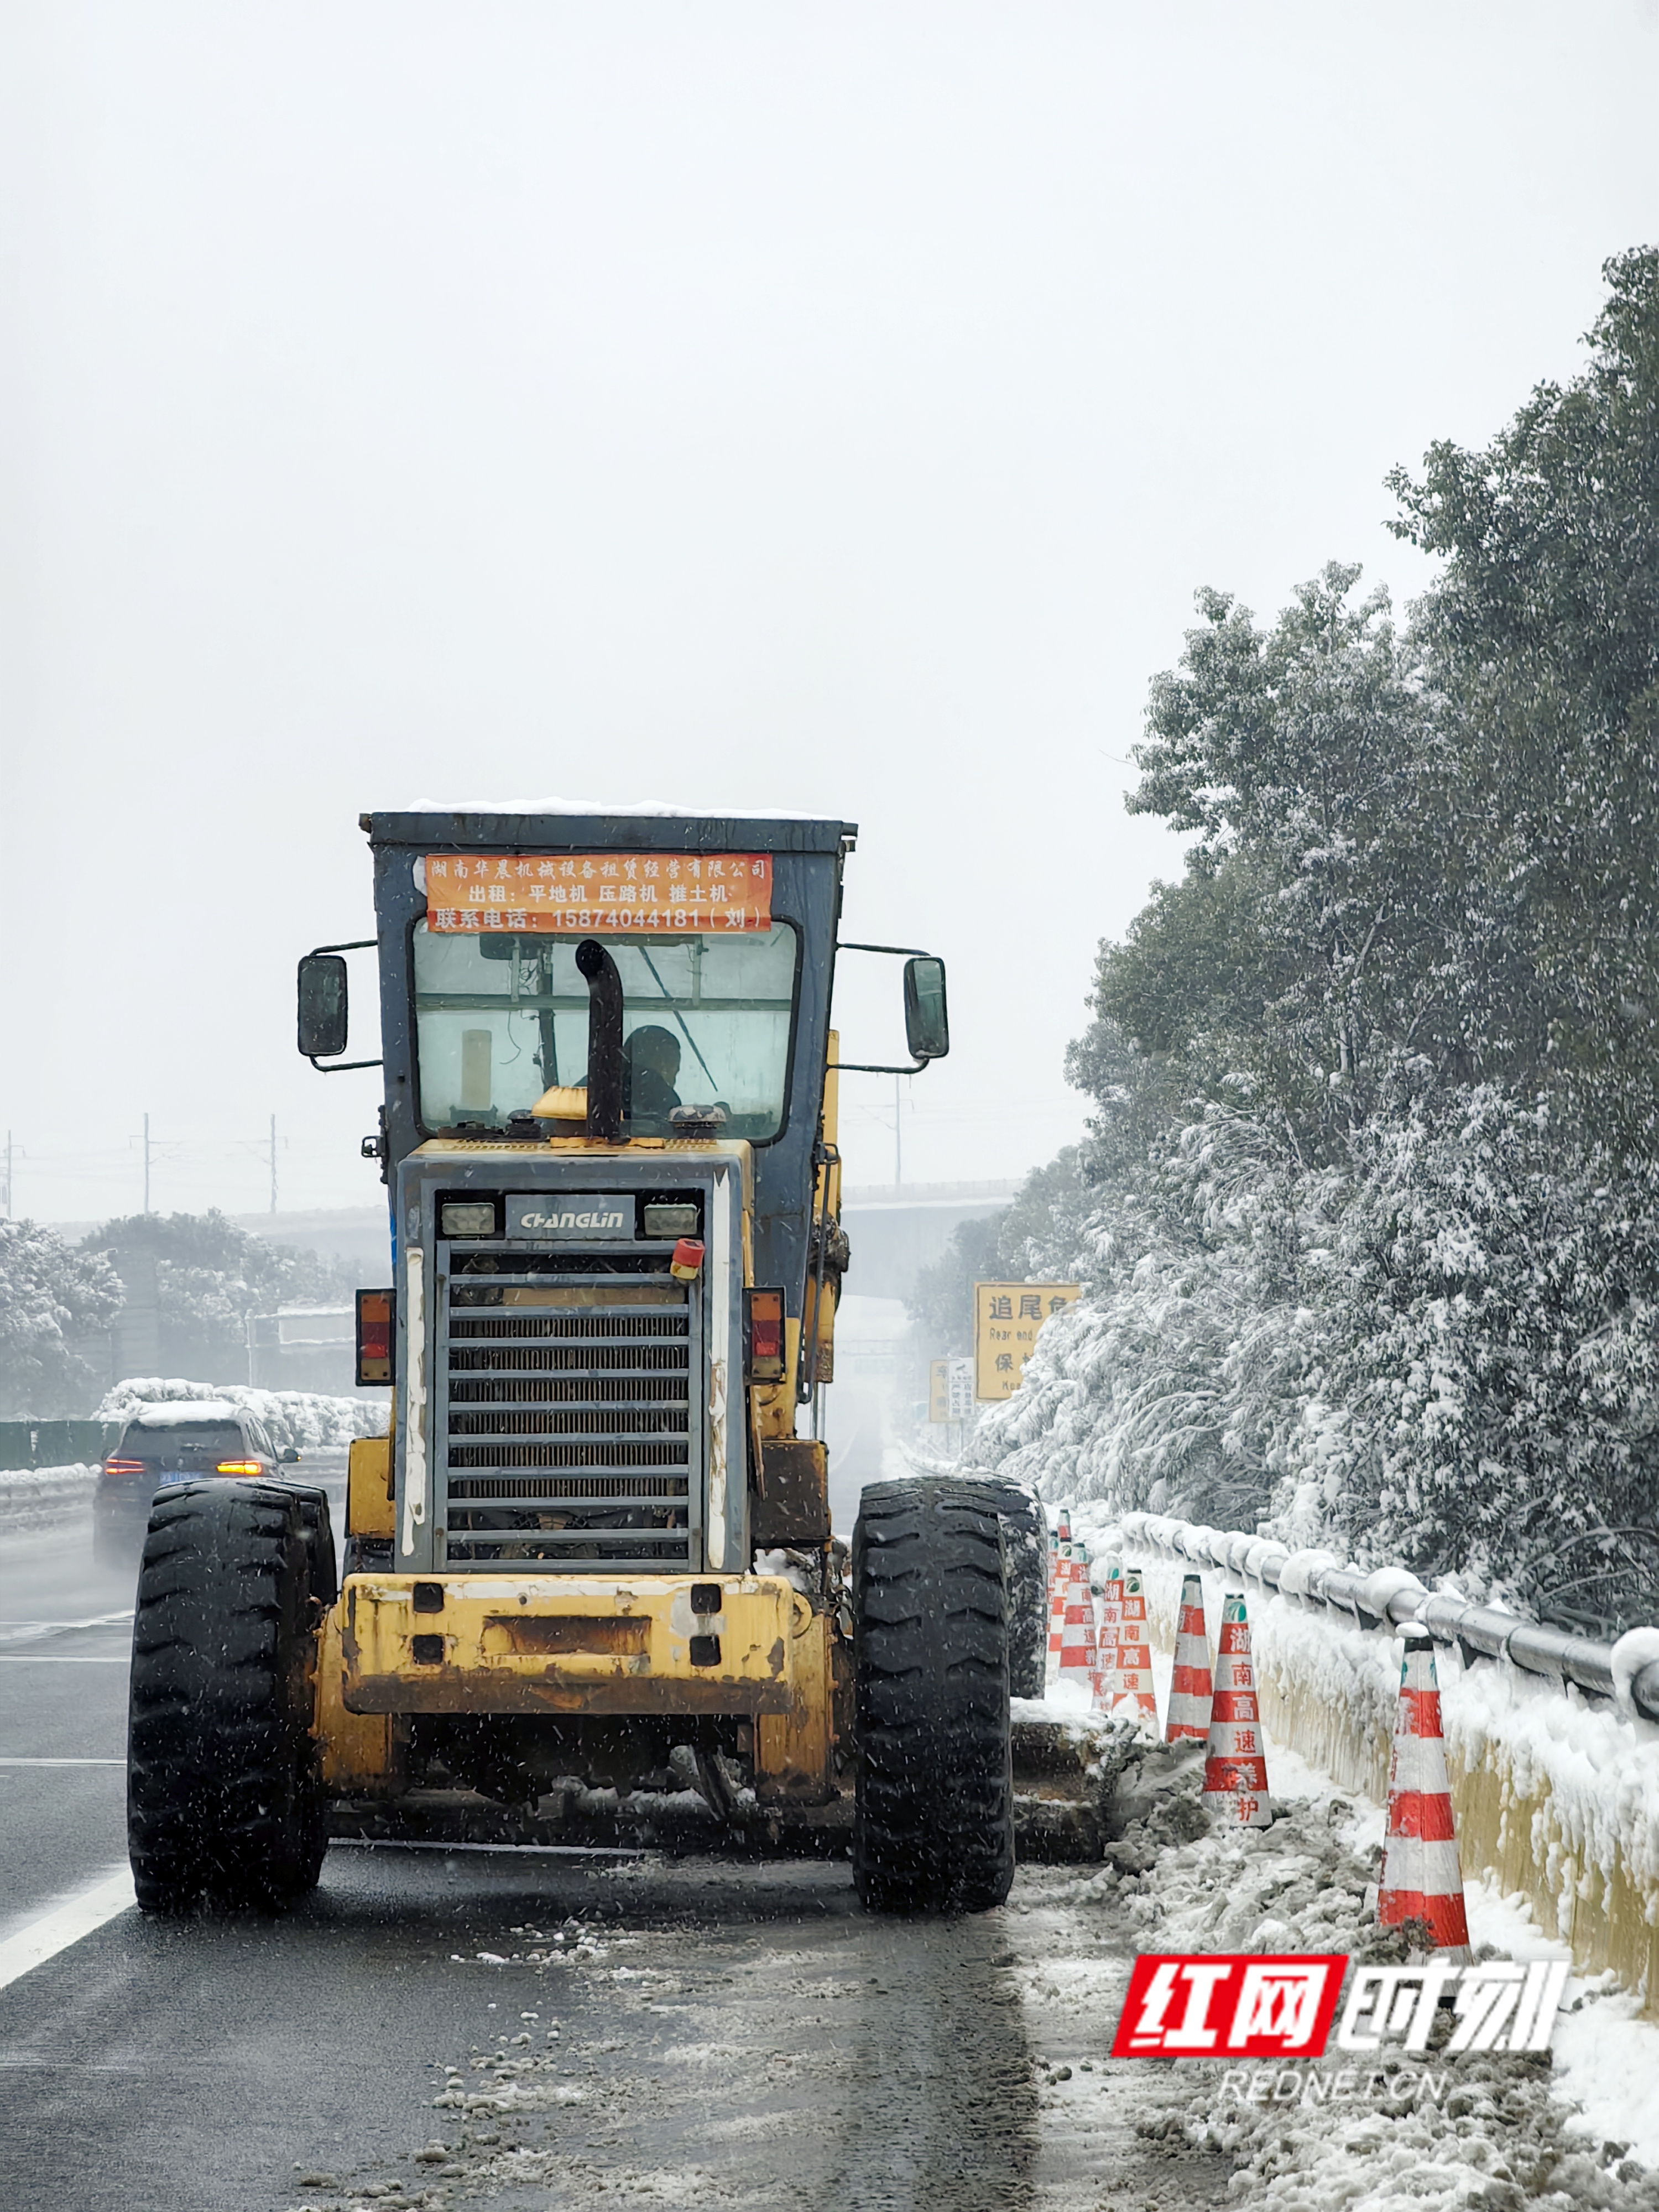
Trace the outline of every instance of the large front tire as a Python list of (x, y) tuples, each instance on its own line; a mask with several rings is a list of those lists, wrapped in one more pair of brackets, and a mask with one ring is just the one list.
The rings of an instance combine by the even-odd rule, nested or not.
[(1006, 1570), (1000, 1521), (985, 1486), (968, 1479), (921, 1477), (866, 1486), (854, 1535), (854, 1682), (859, 1765), (854, 1845), (854, 1883), (866, 1905), (884, 1911), (976, 1911), (1003, 1903), (1012, 1883), (1014, 1863)]
[(129, 1848), (138, 1903), (147, 1911), (175, 1912), (201, 1896), (273, 1910), (316, 1885), (327, 1844), (327, 1813), (313, 1724), (319, 1540), (331, 1547), (325, 1494), (223, 1480), (198, 1482), (161, 1496), (152, 1510), (138, 1582), (130, 1703), (128, 1778)]

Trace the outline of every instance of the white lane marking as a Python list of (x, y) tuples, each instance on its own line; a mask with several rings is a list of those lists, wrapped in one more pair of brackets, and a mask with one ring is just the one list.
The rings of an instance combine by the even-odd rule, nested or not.
[(0, 1990), (5, 1987), (135, 1905), (134, 1882), (130, 1868), (125, 1867), (106, 1875), (92, 1887), (59, 1900), (50, 1910), (0, 1944)]
[(93, 1766), (124, 1766), (127, 1761), (119, 1758), (94, 1758), (0, 1756), (0, 1768), (46, 1768)]
[(331, 1840), (331, 1850), (352, 1849), (419, 1852), (494, 1854), (520, 1857), (532, 1856), (611, 1856), (636, 1858), (647, 1856), (645, 1847), (609, 1847), (592, 1845), (566, 1845), (479, 1843), (447, 1843), (434, 1840), (394, 1838), (337, 1837)]
[(0, 1621), (0, 1642), (7, 1644), (30, 1640), (41, 1637), (131, 1623), (133, 1618), (133, 1607), (74, 1621), (46, 1620)]

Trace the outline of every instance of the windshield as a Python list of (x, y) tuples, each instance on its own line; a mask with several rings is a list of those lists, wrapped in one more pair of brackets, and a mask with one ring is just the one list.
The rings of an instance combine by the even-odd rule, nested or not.
[[(763, 930), (680, 937), (604, 935), (623, 984), (625, 1111), (634, 1133), (668, 1134), (674, 1109), (720, 1105), (726, 1113), (725, 1133), (760, 1142), (776, 1136), (783, 1127), (797, 959), (797, 932), (787, 922)], [(574, 961), (579, 936), (432, 933), (422, 921), (413, 937), (420, 1120), (428, 1129), (504, 1125), (512, 1115), (527, 1113), (548, 1087), (586, 1083), (588, 992)]]

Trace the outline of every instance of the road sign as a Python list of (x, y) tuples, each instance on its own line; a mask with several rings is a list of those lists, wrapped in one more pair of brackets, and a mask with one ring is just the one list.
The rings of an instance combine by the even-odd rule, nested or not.
[(971, 1358), (956, 1358), (933, 1360), (930, 1363), (929, 1419), (931, 1423), (945, 1424), (965, 1422), (973, 1419), (975, 1409), (974, 1364)]
[(1035, 1346), (1038, 1332), (1048, 1316), (1076, 1301), (1081, 1293), (1079, 1285), (980, 1282), (975, 1285), (975, 1389), (979, 1401), (1007, 1400), (1019, 1386), (1025, 1362)]

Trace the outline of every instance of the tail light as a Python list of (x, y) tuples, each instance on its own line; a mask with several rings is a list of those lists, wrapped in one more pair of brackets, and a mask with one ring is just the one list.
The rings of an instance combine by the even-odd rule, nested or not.
[(781, 1381), (785, 1376), (784, 1293), (777, 1289), (753, 1289), (745, 1293), (750, 1376), (756, 1382)]
[(106, 1476), (113, 1479), (131, 1478), (143, 1474), (146, 1463), (141, 1460), (112, 1455), (106, 1458), (103, 1463), (103, 1471)]
[(395, 1292), (390, 1289), (380, 1290), (359, 1290), (356, 1293), (356, 1379), (359, 1388), (390, 1384), (392, 1380), (393, 1338), (395, 1330)]
[(221, 1475), (244, 1476), (257, 1476), (264, 1472), (262, 1462), (258, 1460), (234, 1460), (218, 1462), (215, 1471)]

